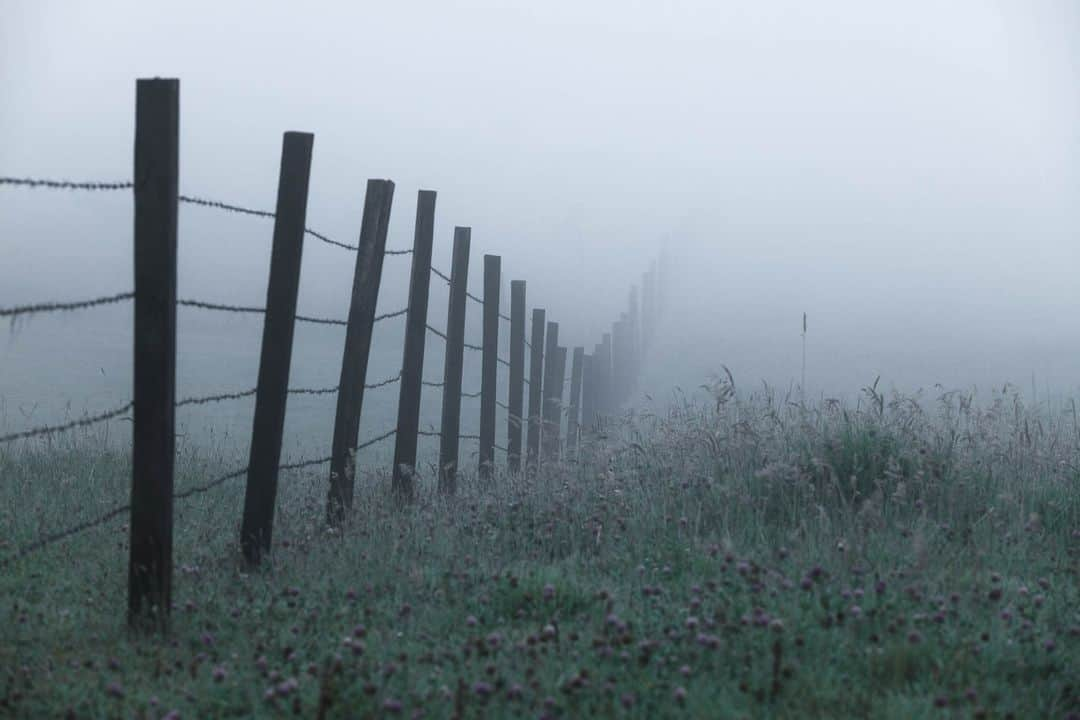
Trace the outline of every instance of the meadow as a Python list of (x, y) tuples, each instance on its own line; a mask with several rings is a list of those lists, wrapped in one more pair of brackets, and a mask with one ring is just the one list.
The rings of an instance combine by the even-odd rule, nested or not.
[[(428, 477), (416, 504), (395, 507), (384, 470), (363, 473), (348, 526), (336, 533), (324, 527), (325, 468), (289, 473), (282, 480), (272, 559), (257, 570), (244, 566), (236, 549), (243, 481), (177, 503), (173, 613), (168, 636), (135, 636), (125, 626), (127, 531), (122, 518), (21, 559), (15, 550), (41, 534), (127, 498), (129, 463), (124, 445), (86, 433), (0, 448), (0, 613), (0, 715), (13, 717), (206, 718), (222, 717), (407, 718), (541, 717), (716, 718), (1079, 718), (1080, 708), (1080, 433), (1074, 405), (1028, 407), (1015, 389), (906, 397), (866, 388), (857, 401), (799, 401), (766, 388), (739, 392), (725, 376), (697, 394), (629, 412), (586, 443), (579, 461), (546, 467), (534, 476), (465, 477), (456, 497), (440, 497)], [(236, 465), (228, 453), (183, 446), (178, 462), (178, 490)]]

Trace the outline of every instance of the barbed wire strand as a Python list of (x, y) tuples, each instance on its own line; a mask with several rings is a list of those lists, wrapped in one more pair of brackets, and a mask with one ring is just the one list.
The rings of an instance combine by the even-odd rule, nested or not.
[(397, 432), (397, 427), (381, 435), (371, 438), (358, 445), (356, 449), (359, 451), (394, 436)]
[(364, 389), (374, 389), (393, 384), (401, 380), (401, 375), (400, 371), (397, 375), (390, 377), (378, 382), (364, 385)]
[[(24, 546), (17, 551), (16, 557), (24, 557), (38, 550), (89, 529), (100, 526), (131, 510), (130, 504), (114, 508), (92, 520), (81, 522), (65, 529), (48, 534), (37, 540)], [(245, 467), (231, 471), (208, 482), (190, 487), (173, 494), (173, 500), (180, 500), (209, 491), (222, 485), (228, 481), (247, 474), (249, 467)], [(333, 456), (280, 465), (278, 471), (299, 469), (329, 463)], [(395, 429), (359, 444), (357, 449), (363, 449), (397, 434)]]
[(5, 435), (0, 436), (0, 444), (11, 442), (22, 439), (63, 432), (100, 423), (127, 413), (134, 407), (134, 402), (129, 402), (123, 406), (95, 415), (89, 416), (58, 425), (46, 426), (41, 426)]
[(214, 311), (241, 313), (265, 314), (266, 310), (262, 307), (244, 306), (216, 303), (187, 299), (178, 299), (176, 305)]
[(73, 181), (49, 179), (5, 177), (0, 177), (0, 185), (23, 186), (33, 188), (40, 188), (74, 190), (105, 191), (128, 189), (134, 188), (134, 184), (129, 181)]
[(18, 316), (51, 312), (62, 312), (116, 303), (132, 299), (134, 295), (133, 291), (85, 300), (65, 302), (43, 302), (7, 308), (0, 308), (0, 317), (9, 317), (13, 318)]
[(199, 397), (193, 397), (184, 399), (175, 403), (175, 407), (194, 406), (239, 399), (254, 396), (257, 392), (257, 388), (251, 388), (250, 390)]
[(334, 387), (318, 388), (291, 388), (287, 390), (287, 394), (304, 395), (320, 395), (337, 393), (339, 390), (339, 386), (332, 386)]

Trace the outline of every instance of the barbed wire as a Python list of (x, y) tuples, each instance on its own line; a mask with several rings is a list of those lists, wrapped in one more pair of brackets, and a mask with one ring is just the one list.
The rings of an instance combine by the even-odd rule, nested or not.
[[(262, 307), (246, 306), (218, 303), (189, 299), (178, 299), (177, 305), (213, 311), (256, 314), (266, 314), (266, 309)], [(294, 319), (298, 322), (327, 325), (348, 326), (348, 320), (302, 315), (296, 315)], [(408, 306), (401, 309), (375, 316), (371, 321), (375, 323), (405, 315), (408, 311)]]
[(356, 246), (334, 240), (322, 234), (317, 232), (310, 228), (304, 227), (304, 233), (322, 241), (330, 245), (353, 251), (360, 249)]
[(509, 411), (509, 405), (501, 401), (497, 400), (496, 401), (496, 405), (500, 408)]
[(347, 321), (338, 319), (316, 317), (312, 316), (296, 315), (294, 319), (298, 322), (302, 322), (314, 324), (318, 324), (340, 326), (347, 326)]
[(79, 301), (61, 302), (50, 301), (6, 308), (0, 308), (0, 317), (17, 317), (23, 315), (43, 313), (68, 311), (116, 303), (134, 298), (134, 292), (126, 292), (117, 294)]
[(441, 387), (439, 388), (445, 387), (445, 381), (431, 381), (423, 380), (421, 385), (432, 387)]
[[(436, 275), (442, 279), (448, 284), (452, 284), (451, 278), (434, 266), (431, 266), (431, 271)], [(473, 294), (466, 289), (466, 297), (482, 305), (483, 303), (483, 299)]]
[(441, 431), (432, 431), (418, 430), (417, 433), (418, 435), (428, 437), (441, 437)]
[(262, 307), (244, 306), (216, 303), (187, 299), (178, 299), (176, 305), (214, 311), (240, 313), (265, 314), (266, 310)]
[[(256, 209), (225, 202), (187, 195), (178, 195), (179, 202), (241, 214), (264, 218), (276, 218), (276, 213), (269, 211)], [(305, 226), (304, 233), (325, 243), (345, 249), (354, 251), (358, 250), (358, 246), (351, 245), (334, 240), (325, 235)]]
[(197, 494), (204, 493), (221, 485), (228, 481), (242, 476), (248, 473), (249, 467), (245, 467), (235, 470), (206, 483), (190, 487), (178, 493), (174, 493), (173, 499), (184, 499), (193, 496)]
[(5, 177), (0, 177), (0, 185), (23, 186), (31, 188), (42, 188), (72, 190), (107, 191), (113, 190), (132, 189), (135, 185), (129, 181), (73, 181), (49, 179)]
[(16, 557), (23, 557), (54, 543), (62, 540), (84, 531), (104, 524), (118, 516), (130, 510), (130, 505), (124, 505), (110, 510), (104, 514), (92, 520), (82, 522), (62, 530), (50, 533), (20, 548), (16, 553)]
[(406, 307), (399, 310), (386, 313), (374, 317), (373, 322), (378, 322), (400, 316), (405, 315), (410, 308)]
[(47, 426), (41, 426), (5, 435), (0, 436), (0, 445), (22, 439), (63, 432), (100, 423), (127, 413), (134, 407), (134, 402), (129, 402), (123, 406), (95, 415), (57, 425)]
[[(134, 189), (134, 182), (114, 182), (102, 181), (76, 182), (61, 180), (29, 178), (0, 177), (0, 185), (24, 186), (34, 188), (40, 187), (54, 189), (85, 190), (109, 190)], [(276, 219), (276, 212), (257, 209), (210, 199), (182, 194), (177, 197), (178, 202), (262, 218)], [(304, 233), (325, 243), (348, 250), (357, 251), (358, 246), (337, 241), (309, 227), (304, 227)], [(413, 249), (393, 249), (384, 251), (384, 255), (391, 256), (409, 255), (413, 253)]]
[(443, 332), (437, 329), (429, 324), (427, 324), (426, 327), (428, 330), (444, 340), (444, 341), (448, 341), (447, 335)]
[(254, 396), (257, 392), (257, 387), (244, 391), (214, 395), (187, 398), (175, 403), (175, 407), (194, 406), (239, 399), (247, 397)]
[(401, 380), (401, 371), (397, 375), (390, 377), (378, 382), (364, 385), (364, 389), (375, 389), (396, 383)]
[(337, 393), (339, 390), (339, 386), (332, 386), (334, 387), (318, 388), (291, 388), (287, 390), (287, 394), (304, 395), (321, 395)]
[(504, 314), (500, 313), (499, 314), (499, 318), (507, 322), (511, 322), (512, 324), (512, 318)]
[[(24, 557), (38, 550), (89, 529), (100, 526), (131, 510), (131, 505), (122, 505), (114, 508), (92, 520), (84, 521), (59, 531), (48, 534), (24, 546), (17, 551), (16, 557)], [(246, 475), (249, 470), (249, 465), (222, 475), (208, 482), (192, 486), (173, 494), (173, 500), (180, 500), (210, 491), (233, 479)], [(332, 460), (332, 456), (279, 465), (279, 471), (300, 469), (328, 463)], [(357, 450), (364, 449), (396, 434), (396, 428), (379, 436), (372, 438), (357, 446)]]
[(495, 449), (505, 453), (509, 452), (507, 448), (493, 443), (492, 447)]
[(510, 363), (508, 360), (501, 357), (497, 357), (497, 362), (507, 367), (510, 367)]
[(371, 438), (359, 444), (356, 449), (359, 451), (394, 436), (397, 432), (397, 427), (391, 430), (386, 432), (381, 435)]
[(470, 392), (472, 393), (464, 392), (461, 393), (461, 397), (466, 398), (478, 398), (482, 395), (482, 391)]
[(459, 440), (473, 440), (480, 441), (480, 435), (469, 434), (459, 434)]

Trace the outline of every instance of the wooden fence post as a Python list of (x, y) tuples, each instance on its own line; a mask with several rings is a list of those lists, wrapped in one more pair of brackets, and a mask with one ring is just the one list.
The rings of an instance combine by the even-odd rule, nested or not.
[(494, 255), (484, 255), (484, 277), (481, 385), (481, 411), (479, 435), (479, 475), (484, 478), (489, 478), (493, 475), (494, 465), (494, 446), (496, 427), (496, 411), (497, 389), (499, 317), (501, 274), (501, 257)]
[(456, 491), (458, 467), (461, 397), (464, 356), (464, 343), (469, 259), (471, 236), (471, 229), (467, 227), (455, 227), (454, 237), (444, 363), (444, 378), (441, 422), (439, 463), (440, 473), (439, 488), (447, 494)]
[[(542, 460), (552, 460), (557, 456), (558, 440), (558, 416), (559, 410), (554, 393), (556, 389), (555, 382), (558, 342), (559, 326), (557, 322), (547, 321), (545, 344), (545, 360), (543, 376), (543, 401), (541, 433)], [(551, 444), (554, 437), (554, 446)], [(561, 399), (561, 394), (557, 397)]]
[(597, 345), (593, 353), (584, 355), (582, 363), (581, 414), (580, 428), (581, 426), (580, 441), (583, 441), (585, 434), (593, 432), (596, 426), (596, 416), (597, 386), (595, 369), (596, 365), (595, 361), (599, 346)]
[(141, 79), (137, 81), (134, 166), (134, 397), (128, 605), (128, 621), (134, 625), (150, 620), (165, 628), (170, 608), (172, 572), (176, 338), (177, 239), (179, 106), (179, 81), (175, 79)]
[(418, 194), (408, 306), (402, 364), (392, 482), (393, 491), (399, 500), (412, 501), (415, 492), (414, 481), (417, 453), (420, 411), (433, 244), (436, 195), (435, 191), (421, 190)]
[(262, 555), (270, 551), (285, 417), (302, 255), (313, 141), (313, 135), (308, 133), (286, 132), (283, 141), (265, 314), (240, 541), (243, 554), (248, 562), (258, 563)]
[(551, 383), (545, 383), (545, 393), (550, 409), (550, 416), (544, 427), (544, 440), (549, 460), (558, 461), (561, 455), (561, 436), (563, 411), (565, 406), (563, 400), (565, 381), (567, 350), (564, 346), (556, 346), (549, 360), (551, 368)]
[(541, 430), (543, 414), (543, 377), (545, 330), (546, 324), (545, 319), (546, 311), (542, 309), (534, 309), (532, 315), (529, 399), (527, 445), (527, 462), (534, 469), (539, 467)]
[(583, 366), (585, 355), (583, 346), (573, 348), (570, 393), (568, 409), (566, 449), (568, 460), (576, 450), (578, 441), (583, 371)]
[(526, 281), (514, 280), (511, 284), (511, 320), (509, 358), (508, 437), (507, 452), (509, 472), (519, 472), (521, 468), (523, 421), (525, 339)]
[(626, 397), (626, 380), (628, 372), (627, 362), (626, 329), (625, 314), (624, 312), (612, 327), (612, 391), (613, 410), (622, 405)]
[(628, 396), (636, 390), (640, 368), (640, 322), (638, 289), (636, 285), (630, 288), (629, 299), (629, 309), (627, 317), (629, 357), (629, 366), (630, 372), (628, 378), (627, 392)]
[(597, 403), (598, 424), (605, 417), (613, 414), (614, 409), (613, 390), (614, 381), (612, 363), (612, 333), (603, 333), (596, 369), (598, 382)]
[(333, 526), (341, 524), (347, 509), (351, 508), (354, 488), (357, 443), (369, 354), (394, 188), (393, 182), (386, 180), (369, 180), (367, 184), (345, 339), (334, 425), (327, 514), (329, 523)]
[(650, 348), (654, 330), (654, 307), (655, 303), (654, 294), (655, 263), (650, 263), (650, 269), (643, 275), (642, 290), (642, 311), (641, 315), (642, 349), (643, 353)]

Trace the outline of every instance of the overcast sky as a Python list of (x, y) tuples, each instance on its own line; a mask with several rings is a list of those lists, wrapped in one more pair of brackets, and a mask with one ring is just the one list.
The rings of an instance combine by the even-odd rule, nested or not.
[[(0, 175), (127, 179), (132, 171), (134, 79), (155, 75), (181, 78), (181, 191), (271, 209), (283, 130), (316, 133), (308, 224), (340, 240), (356, 242), (365, 179), (385, 176), (397, 182), (390, 245), (409, 245), (418, 188), (438, 190), (436, 263), (448, 267), (453, 225), (472, 225), (475, 280), (483, 252), (501, 253), (506, 278), (528, 279), (531, 300), (563, 322), (562, 338), (591, 347), (663, 241), (671, 252), (675, 281), (663, 348), (653, 364), (652, 387), (699, 381), (726, 362), (743, 381), (784, 383), (799, 376), (801, 315), (809, 312), (807, 384), (826, 394), (859, 388), (879, 375), (901, 387), (1035, 382), (1068, 392), (1080, 386), (1080, 11), (1075, 0), (791, 0), (464, 2), (77, 2), (0, 0)], [(0, 304), (117, 291), (130, 287), (130, 199), (2, 189), (0, 193)], [(181, 294), (257, 304), (265, 292), (270, 226), (189, 208), (181, 216)], [(301, 307), (341, 314), (352, 271), (348, 257), (308, 242)], [(387, 297), (404, 297), (405, 265), (386, 276)]]

